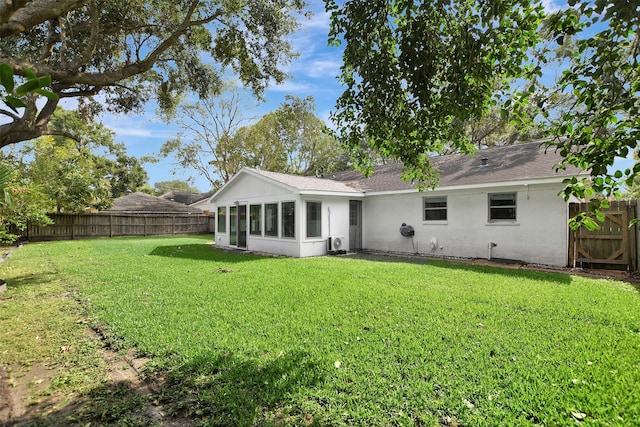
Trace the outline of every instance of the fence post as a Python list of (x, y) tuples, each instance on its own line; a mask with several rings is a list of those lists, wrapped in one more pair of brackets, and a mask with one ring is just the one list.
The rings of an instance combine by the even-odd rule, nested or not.
[(76, 239), (75, 238), (75, 220), (76, 216), (74, 215), (72, 216), (71, 217), (71, 222), (72, 236), (72, 240)]
[(175, 235), (175, 216), (172, 216), (172, 235)]
[(147, 234), (147, 215), (144, 215), (144, 235), (146, 238)]
[(112, 238), (113, 238), (113, 216), (111, 215), (109, 215), (109, 237)]

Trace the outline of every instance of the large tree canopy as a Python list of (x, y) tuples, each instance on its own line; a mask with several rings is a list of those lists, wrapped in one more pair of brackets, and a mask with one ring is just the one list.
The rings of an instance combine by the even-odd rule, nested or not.
[[(30, 188), (31, 196), (28, 200), (23, 200), (23, 204), (38, 204), (29, 208), (33, 211), (40, 210), (47, 212), (82, 212), (87, 208), (95, 208), (102, 209), (111, 206), (112, 199), (131, 191), (136, 191), (147, 183), (147, 174), (135, 157), (128, 156), (124, 145), (113, 142), (114, 133), (103, 126), (90, 121), (86, 122), (76, 113), (58, 108), (52, 118), (50, 125), (53, 130), (63, 129), (74, 134), (76, 138), (72, 139), (61, 136), (45, 136), (13, 146), (2, 153), (3, 161), (15, 169), (16, 187)], [(43, 197), (35, 197), (37, 193)]]
[[(390, 0), (371, 1), (357, 0), (342, 2), (326, 0), (327, 10), (332, 13), (331, 42), (344, 44), (344, 63), (340, 78), (347, 88), (337, 102), (333, 117), (337, 124), (336, 132), (364, 169), (370, 165), (366, 152), (362, 150), (363, 141), (386, 157), (393, 157), (405, 163), (405, 178), (433, 185), (437, 182), (437, 174), (430, 168), (428, 156), (450, 149), (470, 153), (473, 149), (464, 125), (486, 116), (493, 105), (502, 105), (505, 111), (525, 121), (546, 120), (551, 149), (558, 147), (566, 165), (574, 165), (591, 172), (589, 182), (567, 181), (566, 197), (572, 194), (582, 197), (616, 194), (620, 185), (629, 184), (640, 170), (640, 164), (625, 171), (611, 171), (615, 158), (628, 156), (637, 146), (640, 132), (640, 43), (637, 37), (640, 21), (640, 3), (636, 0), (569, 0), (566, 8), (547, 16), (539, 1), (519, 0), (442, 0), (432, 1)], [(560, 48), (571, 41), (571, 47), (564, 52), (566, 59), (555, 80), (544, 73)], [(537, 92), (541, 81), (554, 89), (544, 95)], [(571, 101), (560, 109), (550, 108), (559, 98)]]
[(563, 165), (572, 165), (590, 171), (592, 177), (580, 181), (574, 178), (565, 188), (565, 196), (574, 195), (581, 198), (591, 199), (595, 211), (606, 198), (600, 197), (617, 195), (621, 187), (631, 187), (640, 169), (640, 163), (623, 171), (612, 168), (616, 157), (629, 157), (637, 147), (640, 136), (640, 41), (637, 35), (640, 30), (640, 2), (636, 0), (607, 0), (585, 1), (569, 0), (570, 7), (551, 16), (548, 21), (548, 36), (562, 46), (569, 38), (574, 38), (575, 48), (567, 68), (558, 79), (556, 92), (565, 95), (570, 94), (573, 100), (572, 104), (557, 114), (548, 111), (544, 102), (539, 103), (540, 113), (550, 121), (554, 140), (549, 144), (559, 148), (565, 160)]
[(417, 1), (408, 0), (348, 1), (341, 4), (333, 0), (326, 0), (327, 9), (332, 15), (330, 41), (335, 44), (344, 43), (344, 62), (340, 79), (347, 88), (338, 100), (333, 118), (337, 126), (337, 133), (360, 167), (367, 168), (372, 165), (361, 145), (364, 140), (384, 156), (395, 158), (405, 163), (405, 178), (426, 183), (438, 181), (429, 164), (428, 157), (452, 146), (458, 151), (471, 152), (473, 147), (465, 136), (465, 123), (472, 119), (480, 119), (488, 110), (496, 92), (507, 80), (525, 75), (528, 70), (526, 66), (529, 51), (538, 41), (538, 28), (543, 11), (538, 2), (526, 0), (502, 0), (498, 1), (460, 0)]
[(347, 166), (344, 153), (336, 139), (327, 132), (325, 123), (315, 115), (315, 102), (312, 97), (300, 98), (288, 95), (278, 109), (265, 115), (256, 123), (240, 127), (241, 123), (247, 120), (243, 115), (242, 98), (236, 88), (230, 87), (221, 97), (202, 99), (198, 104), (181, 106), (179, 123), (182, 129), (177, 138), (168, 141), (161, 147), (160, 157), (174, 157), (176, 166), (181, 170), (192, 170), (209, 181), (213, 188), (219, 188), (244, 166), (272, 171), (303, 175), (310, 175), (320, 172), (330, 172)]
[[(10, 65), (16, 75), (29, 77), (29, 69), (39, 76), (51, 76), (51, 91), (60, 97), (50, 97), (43, 106), (36, 103), (37, 93), (25, 98), (27, 106), (17, 113), (11, 108), (0, 109), (0, 113), (9, 121), (0, 126), (0, 147), (51, 133), (48, 123), (60, 99), (71, 98), (85, 99), (99, 93), (104, 96), (104, 108), (112, 111), (125, 112), (139, 109), (147, 99), (155, 97), (164, 111), (171, 111), (183, 91), (192, 90), (202, 95), (219, 87), (224, 68), (231, 67), (243, 83), (249, 86), (259, 95), (270, 81), (283, 81), (286, 75), (281, 68), (294, 55), (286, 37), (297, 25), (296, 14), (303, 10), (303, 0), (258, 0), (246, 2), (197, 0), (90, 0), (76, 1), (25, 0), (0, 3), (0, 62)], [(86, 103), (85, 113), (94, 113), (98, 103)]]

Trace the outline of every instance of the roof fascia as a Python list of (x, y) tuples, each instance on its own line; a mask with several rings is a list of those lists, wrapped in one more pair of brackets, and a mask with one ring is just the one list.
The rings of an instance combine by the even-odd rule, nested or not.
[(301, 195), (329, 196), (351, 197), (352, 198), (364, 198), (365, 194), (361, 192), (346, 192), (334, 191), (312, 190), (302, 190), (298, 193)]
[[(485, 183), (469, 184), (445, 186), (438, 186), (428, 191), (439, 191), (462, 190), (472, 190), (484, 188), (493, 188), (509, 186), (539, 185), (561, 183), (565, 179), (571, 176), (562, 176), (560, 177), (539, 178), (510, 181), (500, 181)], [(366, 196), (397, 194), (407, 194), (419, 192), (417, 189), (405, 189), (403, 190), (395, 190), (385, 191), (367, 192)], [(584, 176), (582, 173), (577, 176)]]

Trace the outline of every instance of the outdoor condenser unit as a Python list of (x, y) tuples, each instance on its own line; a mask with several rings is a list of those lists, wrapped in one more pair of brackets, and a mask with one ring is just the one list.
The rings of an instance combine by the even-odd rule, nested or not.
[(342, 250), (343, 245), (344, 241), (344, 237), (342, 236), (330, 236), (328, 239), (328, 250), (331, 252), (336, 252)]

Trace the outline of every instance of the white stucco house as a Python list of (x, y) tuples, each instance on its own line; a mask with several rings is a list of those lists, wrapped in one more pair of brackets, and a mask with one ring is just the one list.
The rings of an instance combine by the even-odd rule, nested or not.
[[(401, 180), (402, 164), (393, 164), (376, 167), (372, 176), (367, 179), (354, 170), (317, 177), (302, 177), (247, 168), (241, 170), (208, 200), (216, 213), (216, 245), (297, 257), (320, 256), (334, 250), (365, 250), (420, 254), (444, 257), (489, 258), (516, 260), (531, 263), (559, 266), (567, 265), (568, 241), (568, 205), (559, 195), (564, 179), (581, 173), (579, 169), (554, 170), (561, 157), (537, 141), (481, 150), (473, 157), (458, 154), (433, 157), (432, 163), (440, 173), (439, 185), (433, 190), (419, 192), (415, 185)], [(405, 236), (399, 231), (403, 224), (413, 227), (413, 236)]]

